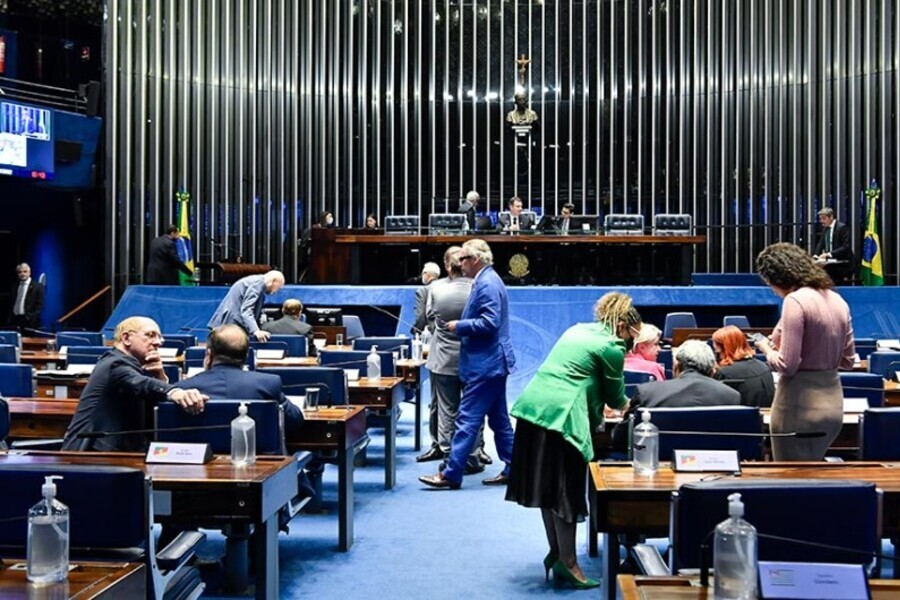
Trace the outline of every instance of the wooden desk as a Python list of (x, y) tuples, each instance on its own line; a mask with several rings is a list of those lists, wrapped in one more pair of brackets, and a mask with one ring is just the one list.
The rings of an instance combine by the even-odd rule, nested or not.
[[(703, 341), (711, 339), (713, 335), (720, 327), (698, 327), (696, 328), (673, 328), (672, 333), (672, 345), (676, 347), (680, 346), (683, 342), (689, 339), (697, 339)], [(751, 327), (749, 328), (741, 328), (741, 331), (748, 333), (760, 333), (769, 337), (772, 333), (773, 327)]]
[(275, 600), (279, 597), (278, 582), (278, 511), (297, 494), (297, 467), (293, 457), (258, 456), (256, 464), (244, 467), (234, 467), (227, 456), (216, 456), (213, 461), (205, 465), (144, 464), (144, 454), (126, 453), (72, 452), (10, 452), (0, 454), (0, 464), (27, 464), (42, 463), (121, 466), (142, 470), (153, 479), (155, 513), (158, 521), (194, 525), (201, 527), (225, 530), (228, 537), (226, 548), (230, 550), (247, 541), (252, 531), (255, 548), (256, 597)]
[[(699, 587), (699, 580), (686, 577), (654, 577), (627, 575), (618, 575), (617, 579), (618, 587), (621, 592), (622, 600), (713, 600), (713, 587), (705, 588)], [(869, 587), (873, 600), (886, 600), (897, 598), (900, 593), (900, 580), (869, 580)]]
[(356, 406), (364, 406), (369, 410), (369, 414), (384, 422), (385, 432), (385, 489), (392, 489), (396, 481), (396, 446), (397, 424), (397, 409), (404, 398), (404, 380), (399, 377), (383, 377), (377, 380), (370, 380), (366, 378), (361, 378), (357, 381), (349, 382), (349, 403)]
[(54, 584), (34, 584), (27, 581), (25, 570), (14, 570), (7, 567), (20, 563), (24, 564), (25, 560), (11, 560), (7, 558), (0, 565), (0, 598), (9, 599), (63, 599), (68, 598), (113, 600), (117, 598), (146, 598), (146, 581), (147, 577), (144, 564), (138, 563), (72, 561), (67, 581)]
[(55, 336), (51, 337), (29, 336), (22, 336), (22, 351), (39, 351), (46, 350), (48, 341), (55, 341)]
[(88, 381), (88, 377), (75, 377), (36, 375), (34, 379), (36, 396), (43, 399), (79, 398), (85, 387)]
[(20, 353), (19, 358), (19, 362), (23, 364), (28, 364), (38, 370), (53, 370), (64, 364), (64, 361), (60, 359), (58, 352), (54, 351), (50, 352), (44, 349), (36, 350), (29, 350), (23, 349)]
[(67, 428), (77, 408), (78, 399), (9, 398), (10, 426), (9, 436), (10, 440), (60, 438), (64, 437)]
[(885, 384), (884, 388), (885, 394), (885, 406), (900, 406), (900, 382), (892, 380), (885, 380)]
[(338, 406), (340, 407), (322, 408), (316, 411), (304, 410), (305, 421), (297, 435), (292, 435), (287, 441), (289, 452), (306, 451), (334, 451), (337, 455), (338, 477), (338, 504), (339, 550), (348, 551), (353, 544), (354, 500), (353, 486), (355, 449), (366, 439), (366, 409), (358, 406)]
[[(686, 483), (709, 477), (708, 473), (676, 473), (667, 467), (662, 467), (654, 476), (636, 476), (630, 463), (603, 464), (592, 462), (590, 466), (589, 498), (590, 506), (589, 531), (589, 554), (596, 557), (598, 553), (597, 533), (604, 533), (604, 581), (610, 581), (617, 574), (619, 551), (618, 534), (645, 535), (652, 537), (668, 537), (671, 493)], [(810, 462), (806, 463), (743, 463), (743, 478), (812, 479), (849, 479), (873, 482), (884, 492), (883, 515), (883, 535), (892, 539), (900, 537), (900, 464), (880, 463), (839, 463)], [(610, 585), (609, 597), (615, 599), (615, 587)]]

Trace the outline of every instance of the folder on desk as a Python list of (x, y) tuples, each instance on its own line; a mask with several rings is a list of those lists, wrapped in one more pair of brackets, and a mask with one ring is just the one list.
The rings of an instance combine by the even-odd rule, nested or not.
[(861, 413), (868, 409), (869, 407), (868, 399), (864, 397), (845, 397), (843, 400), (843, 413)]
[(282, 349), (256, 349), (256, 360), (281, 360), (285, 358), (285, 351)]

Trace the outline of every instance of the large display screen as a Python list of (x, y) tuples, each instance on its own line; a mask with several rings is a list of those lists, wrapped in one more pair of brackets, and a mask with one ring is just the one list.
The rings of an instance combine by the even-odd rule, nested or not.
[(0, 174), (39, 179), (52, 179), (54, 170), (53, 112), (48, 109), (0, 100)]

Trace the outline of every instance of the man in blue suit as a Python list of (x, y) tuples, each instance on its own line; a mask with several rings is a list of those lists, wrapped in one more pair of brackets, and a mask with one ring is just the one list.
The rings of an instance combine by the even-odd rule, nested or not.
[(243, 278), (234, 283), (208, 323), (208, 327), (212, 329), (225, 324), (236, 324), (259, 341), (265, 341), (269, 339), (270, 333), (262, 330), (259, 321), (263, 310), (265, 295), (277, 293), (285, 284), (284, 276), (280, 271), (272, 270), (263, 275), (252, 275)]
[(493, 255), (487, 243), (479, 239), (466, 241), (459, 255), (464, 275), (473, 279), (473, 288), (460, 319), (447, 322), (445, 327), (460, 338), (459, 375), (464, 387), (451, 446), (450, 460), (445, 470), (434, 475), (419, 477), (420, 481), (429, 486), (442, 489), (459, 489), (467, 460), (476, 442), (478, 433), (486, 417), (493, 432), (499, 458), (507, 465), (499, 475), (483, 480), (484, 485), (506, 485), (511, 460), (514, 434), (509, 418), (506, 396), (506, 380), (516, 363), (509, 336), (509, 312), (506, 288), (492, 267)]
[(211, 332), (207, 341), (203, 372), (174, 384), (176, 388), (193, 388), (210, 397), (210, 401), (221, 400), (277, 400), (284, 409), (286, 430), (288, 435), (299, 428), (303, 421), (303, 412), (287, 399), (282, 391), (282, 383), (280, 377), (275, 375), (243, 370), (249, 348), (248, 336), (241, 327), (234, 325), (222, 325)]

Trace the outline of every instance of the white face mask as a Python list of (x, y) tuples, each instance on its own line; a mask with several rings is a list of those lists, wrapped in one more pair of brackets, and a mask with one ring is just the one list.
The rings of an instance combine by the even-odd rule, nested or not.
[(421, 277), (421, 279), (422, 283), (427, 285), (428, 281), (427, 277), (424, 273)]
[(330, 217), (330, 216), (326, 218), (326, 223), (327, 225), (331, 225), (335, 222), (334, 221), (333, 217)]

